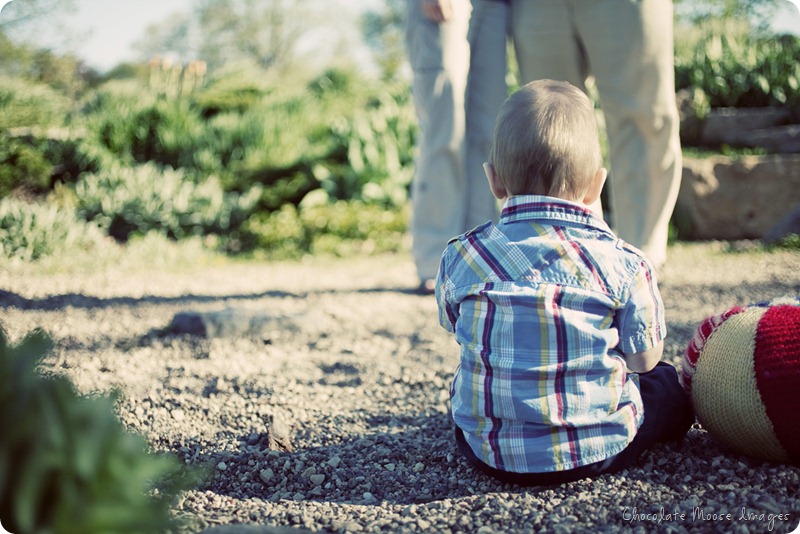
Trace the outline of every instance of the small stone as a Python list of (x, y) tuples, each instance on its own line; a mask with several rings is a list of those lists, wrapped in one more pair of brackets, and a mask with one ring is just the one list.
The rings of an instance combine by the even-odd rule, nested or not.
[(224, 471), (227, 469), (227, 465), (224, 461), (220, 461), (216, 466), (219, 471)]
[(297, 502), (305, 500), (305, 495), (299, 492), (296, 492), (292, 497), (293, 500)]
[(389, 463), (384, 466), (386, 470), (392, 472), (394, 471), (396, 467), (394, 463)]
[(266, 468), (268, 469), (261, 470), (259, 475), (262, 481), (267, 482), (268, 482), (273, 478), (274, 474), (273, 470), (270, 468)]
[(302, 475), (304, 478), (308, 478), (316, 474), (316, 469), (314, 466), (310, 466), (303, 471)]
[(316, 486), (321, 486), (325, 479), (325, 474), (314, 474), (309, 476), (310, 481)]
[(175, 409), (171, 411), (171, 415), (174, 420), (179, 422), (184, 420), (185, 419), (185, 415), (182, 409)]
[(431, 524), (429, 521), (421, 518), (417, 520), (417, 524), (420, 529), (424, 531), (430, 530)]
[(420, 472), (424, 470), (425, 469), (425, 465), (421, 462), (419, 462), (414, 465), (413, 470), (415, 472)]
[(368, 502), (374, 501), (375, 499), (374, 495), (370, 492), (364, 492), (363, 495), (363, 499)]
[(339, 456), (333, 456), (327, 462), (331, 467), (336, 468), (340, 465), (342, 460)]

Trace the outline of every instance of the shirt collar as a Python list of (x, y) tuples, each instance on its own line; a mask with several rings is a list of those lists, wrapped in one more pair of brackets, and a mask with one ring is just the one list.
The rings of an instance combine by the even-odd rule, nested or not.
[(610, 229), (606, 222), (585, 205), (554, 197), (537, 195), (517, 195), (509, 198), (505, 203), (500, 216), (500, 224), (541, 219), (546, 219), (550, 221), (557, 221), (577, 223), (593, 227), (611, 233)]

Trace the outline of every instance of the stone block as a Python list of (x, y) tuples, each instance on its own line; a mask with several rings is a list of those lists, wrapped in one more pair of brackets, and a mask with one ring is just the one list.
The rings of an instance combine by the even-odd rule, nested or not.
[(702, 159), (684, 158), (682, 182), (674, 216), (681, 239), (712, 239), (729, 240), (761, 238), (800, 204), (800, 153), (786, 155), (752, 156), (736, 158), (717, 156)]

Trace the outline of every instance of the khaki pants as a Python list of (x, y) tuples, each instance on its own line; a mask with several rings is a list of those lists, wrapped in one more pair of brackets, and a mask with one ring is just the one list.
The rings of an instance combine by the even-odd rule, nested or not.
[(679, 127), (674, 87), (673, 52), (673, 8), (671, 0), (512, 0), (512, 30), (522, 82), (546, 78), (567, 81), (585, 90), (585, 79), (593, 74), (605, 117), (610, 150), (611, 206), (614, 228), (621, 238), (642, 250), (657, 267), (666, 261), (668, 224), (679, 190), (681, 171)]
[(465, 103), (470, 51), (467, 36), (471, 5), (470, 0), (453, 0), (454, 16), (445, 23), (438, 24), (427, 19), (422, 13), (421, 0), (408, 0), (407, 39), (408, 54), (413, 73), (412, 91), (420, 128), (414, 178), (411, 189), (412, 211), (411, 231), (413, 240), (412, 252), (420, 280), (435, 278), (443, 249), (450, 238), (465, 231), (465, 219), (467, 182), (465, 172)]
[(466, 223), (467, 229), (498, 218), (498, 205), (488, 186), (482, 164), (487, 161), (492, 144), (494, 128), (498, 112), (507, 95), (506, 75), (507, 71), (506, 45), (510, 28), (510, 7), (508, 3), (494, 0), (473, 0), (473, 12), (470, 20), (469, 39), (471, 50), (470, 70), (467, 91), (466, 124), (467, 147), (466, 160), (466, 172), (468, 181)]

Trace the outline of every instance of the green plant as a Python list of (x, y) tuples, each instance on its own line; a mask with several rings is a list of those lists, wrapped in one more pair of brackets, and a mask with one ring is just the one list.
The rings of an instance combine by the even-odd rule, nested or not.
[(787, 35), (779, 38), (751, 33), (743, 23), (730, 21), (724, 22), (715, 21), (687, 31), (676, 43), (675, 75), (677, 89), (690, 88), (693, 92), (697, 115), (703, 117), (709, 108), (728, 107), (750, 107), (796, 105), (800, 102), (800, 64), (796, 61), (800, 54), (800, 37)]
[(48, 189), (52, 166), (45, 156), (44, 150), (35, 144), (31, 143), (19, 138), (12, 137), (0, 131), (0, 198), (4, 197), (19, 187), (31, 192), (41, 192)]
[(295, 259), (307, 254), (321, 254), (341, 256), (349, 256), (355, 254), (393, 252), (402, 250), (409, 217), (408, 209), (387, 208), (378, 204), (372, 204), (359, 201), (338, 201), (330, 202), (323, 191), (319, 190), (310, 194), (299, 206), (287, 205), (272, 213), (255, 215), (243, 225), (242, 232), (246, 249), (263, 251), (269, 258), (284, 259)]
[(0, 130), (12, 128), (27, 127), (45, 127), (62, 125), (71, 107), (70, 101), (49, 86), (18, 78), (0, 77)]
[(60, 252), (64, 253), (95, 250), (103, 244), (104, 235), (98, 227), (77, 219), (73, 211), (63, 209), (55, 204), (30, 204), (20, 200), (8, 198), (0, 200), (0, 257), (13, 258), (24, 261), (34, 261)]
[(406, 201), (408, 188), (413, 175), (413, 156), (416, 133), (416, 120), (406, 94), (395, 90), (369, 99), (365, 107), (355, 111), (349, 120), (341, 119), (330, 124), (332, 137), (341, 146), (346, 158), (323, 161), (313, 169), (322, 187), (331, 197), (341, 199), (359, 199), (369, 202), (377, 202), (389, 206), (400, 206)]
[[(45, 377), (35, 370), (51, 347), (51, 342), (42, 331), (33, 331), (15, 345), (10, 344), (5, 332), (0, 328), (0, 435), (0, 519), (4, 527), (14, 532), (52, 532), (56, 534), (78, 532), (162, 532), (176, 525), (169, 512), (172, 498), (180, 491), (189, 487), (195, 474), (184, 470), (173, 456), (148, 454), (145, 439), (125, 431), (114, 414), (114, 397), (81, 397), (67, 379), (59, 376)], [(150, 493), (155, 489), (159, 489), (159, 498)]]
[(162, 232), (175, 240), (195, 235), (214, 234), (223, 234), (234, 231), (248, 218), (259, 197), (262, 189), (256, 185), (245, 194), (226, 193), (216, 178), (212, 176), (198, 183), (193, 182), (181, 169), (162, 168), (150, 162), (136, 167), (119, 166), (96, 173), (84, 174), (75, 186), (78, 199), (77, 209), (78, 215), (88, 221), (93, 221), (106, 229), (111, 236), (120, 241), (125, 241), (133, 234), (142, 235), (153, 230)]

